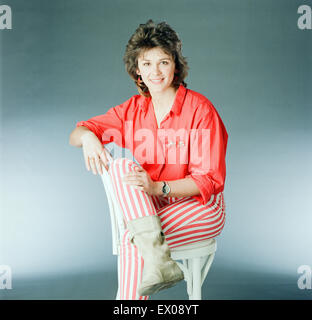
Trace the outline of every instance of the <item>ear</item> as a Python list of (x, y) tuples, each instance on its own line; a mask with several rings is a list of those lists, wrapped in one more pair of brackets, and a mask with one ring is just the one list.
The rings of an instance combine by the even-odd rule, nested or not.
[(140, 73), (139, 69), (136, 69), (136, 72), (139, 76), (140, 74)]

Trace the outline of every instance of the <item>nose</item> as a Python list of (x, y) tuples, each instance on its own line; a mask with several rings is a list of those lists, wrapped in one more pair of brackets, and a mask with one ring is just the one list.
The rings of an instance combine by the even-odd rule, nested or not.
[(155, 64), (154, 65), (152, 69), (152, 73), (155, 75), (159, 75), (160, 73), (159, 67), (157, 63)]

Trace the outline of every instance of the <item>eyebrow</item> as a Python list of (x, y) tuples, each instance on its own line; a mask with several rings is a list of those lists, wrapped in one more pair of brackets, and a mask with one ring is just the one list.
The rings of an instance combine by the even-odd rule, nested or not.
[[(162, 58), (157, 61), (166, 60), (171, 60), (171, 58), (169, 57), (167, 58)], [(145, 59), (141, 59), (144, 61), (150, 61), (152, 60)]]

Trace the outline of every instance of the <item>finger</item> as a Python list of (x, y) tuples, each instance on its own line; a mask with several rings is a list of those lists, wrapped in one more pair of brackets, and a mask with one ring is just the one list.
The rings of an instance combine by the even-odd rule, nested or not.
[(144, 191), (144, 187), (140, 186), (135, 186), (134, 185), (135, 189), (142, 191)]
[(127, 182), (127, 186), (128, 185), (136, 189), (140, 190), (144, 190), (144, 186), (140, 185), (139, 185), (136, 183)]
[(104, 147), (102, 152), (104, 157), (105, 157), (106, 161), (111, 162), (109, 161), (113, 160), (113, 157), (109, 151), (105, 148)]
[(87, 170), (90, 171), (89, 158), (86, 154), (85, 150), (83, 148), (83, 153), (85, 165)]
[(143, 173), (136, 170), (137, 171), (131, 171), (126, 174), (127, 176), (132, 177), (143, 177), (144, 174)]
[(139, 167), (134, 167), (134, 170), (131, 172), (134, 174), (142, 174), (143, 170)]
[(123, 181), (127, 182), (131, 182), (131, 183), (139, 185), (143, 185), (143, 180), (138, 177), (130, 176), (128, 177), (123, 177)]
[(100, 158), (96, 157), (95, 159), (95, 163), (97, 170), (98, 173), (102, 175), (103, 174), (101, 165)]
[(102, 162), (106, 170), (108, 170), (108, 160), (104, 150), (103, 150), (100, 155), (101, 162)]
[(123, 182), (128, 184), (131, 185), (138, 186), (142, 186), (145, 184), (141, 183), (143, 182), (139, 180), (134, 178), (127, 178), (123, 177), (122, 180)]
[(100, 160), (100, 164), (102, 169), (102, 173), (103, 175), (103, 170), (109, 171), (108, 170), (108, 169), (106, 165), (101, 161), (103, 160)]
[(90, 166), (94, 175), (96, 175), (96, 167), (94, 158), (93, 157), (89, 160)]

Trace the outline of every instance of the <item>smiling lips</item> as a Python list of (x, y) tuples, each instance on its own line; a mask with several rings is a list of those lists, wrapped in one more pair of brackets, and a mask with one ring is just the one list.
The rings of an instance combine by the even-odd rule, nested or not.
[(158, 84), (162, 82), (164, 78), (159, 78), (161, 79), (150, 79), (151, 82), (155, 84)]

